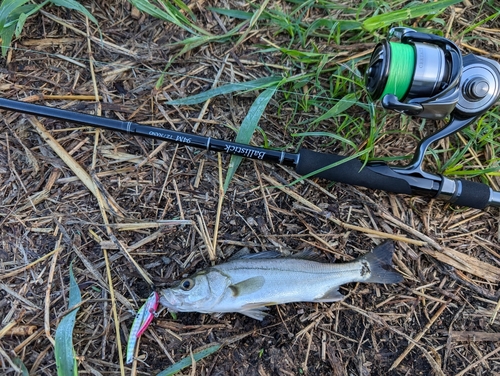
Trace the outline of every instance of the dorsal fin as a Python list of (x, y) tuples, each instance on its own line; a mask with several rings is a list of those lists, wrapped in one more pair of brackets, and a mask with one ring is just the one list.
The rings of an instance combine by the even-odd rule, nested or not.
[(281, 253), (274, 251), (265, 251), (258, 253), (246, 253), (246, 249), (242, 249), (244, 250), (238, 252), (229, 258), (229, 262), (230, 261), (245, 259), (269, 259), (281, 257), (282, 255)]
[(265, 251), (257, 253), (247, 253), (250, 251), (246, 248), (242, 249), (230, 257), (228, 261), (247, 259), (270, 259), (284, 257), (304, 260), (315, 261), (322, 261), (319, 254), (315, 252), (311, 249), (306, 249), (291, 255), (286, 256), (279, 252), (275, 251)]
[(299, 259), (313, 261), (322, 261), (319, 254), (315, 252), (311, 249), (306, 249), (290, 256), (288, 256), (292, 258)]

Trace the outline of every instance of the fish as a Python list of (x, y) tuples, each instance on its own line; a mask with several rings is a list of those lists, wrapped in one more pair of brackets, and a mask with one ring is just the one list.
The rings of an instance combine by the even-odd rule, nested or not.
[(351, 262), (343, 263), (328, 263), (320, 262), (309, 254), (301, 254), (285, 257), (278, 252), (268, 251), (233, 258), (224, 263), (204, 269), (175, 283), (172, 287), (160, 290), (160, 303), (170, 311), (177, 312), (224, 313), (237, 312), (261, 321), (267, 314), (268, 306), (296, 302), (333, 302), (341, 300), (345, 297), (338, 291), (341, 285), (354, 282), (389, 284), (402, 282), (403, 276), (392, 267), (392, 256), (395, 248), (392, 242), (386, 241), (368, 253)]

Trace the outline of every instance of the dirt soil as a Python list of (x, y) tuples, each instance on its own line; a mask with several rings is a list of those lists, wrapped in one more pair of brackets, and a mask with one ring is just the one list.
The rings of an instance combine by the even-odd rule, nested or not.
[[(224, 344), (220, 350), (183, 371), (187, 375), (500, 375), (500, 322), (498, 317), (500, 272), (499, 209), (478, 210), (451, 206), (432, 199), (394, 195), (311, 178), (285, 188), (298, 176), (289, 168), (245, 159), (222, 200), (220, 182), (228, 168), (229, 156), (145, 138), (2, 110), (0, 128), (0, 374), (15, 374), (12, 360), (19, 357), (32, 375), (57, 375), (53, 343), (56, 327), (67, 311), (70, 262), (84, 299), (77, 316), (73, 339), (80, 374), (105, 375), (120, 374), (119, 345), (123, 353), (135, 312), (152, 291), (148, 278), (158, 289), (209, 265), (212, 251), (218, 264), (244, 247), (253, 252), (273, 250), (287, 254), (314, 248), (325, 262), (345, 262), (369, 251), (389, 237), (395, 242), (394, 266), (405, 276), (404, 282), (394, 285), (349, 284), (340, 288), (346, 299), (332, 304), (297, 303), (270, 307), (270, 316), (261, 322), (239, 314), (160, 313), (141, 339), (136, 362), (124, 368), (127, 375), (152, 375), (213, 342)], [(116, 1), (83, 2), (98, 20), (104, 42), (100, 42), (97, 30), (80, 15), (54, 6), (28, 20), (22, 33), (0, 65), (0, 88), (3, 97), (231, 140), (258, 93), (227, 95), (193, 106), (166, 106), (165, 100), (192, 95), (223, 84), (283, 73), (281, 54), (262, 51), (263, 39), (286, 45), (286, 36), (258, 28), (236, 49), (232, 42), (204, 45), (175, 60), (159, 88), (155, 87), (170, 57), (181, 49), (171, 44), (188, 36), (179, 28), (136, 12), (126, 2)], [(282, 93), (275, 95), (259, 124), (274, 148), (291, 145), (290, 133), (300, 122), (313, 119), (317, 114), (277, 108)], [(206, 6), (248, 10), (244, 3), (202, 1), (191, 4), (201, 26), (219, 35), (234, 26), (230, 18), (215, 16)], [(470, 2), (444, 14), (457, 36), (468, 26), (467, 15), (488, 11)], [(409, 154), (415, 144), (396, 135), (376, 151), (383, 155)], [(478, 53), (496, 53), (499, 22), (474, 30), (485, 37)], [(350, 45), (354, 53), (369, 52), (373, 44)], [(303, 146), (317, 151), (320, 145), (308, 138)], [(321, 126), (325, 132), (336, 132), (332, 120)], [(398, 128), (398, 117), (384, 126)], [(114, 309), (119, 321), (119, 343), (115, 323)], [(424, 135), (415, 119), (415, 135)], [(335, 144), (324, 152), (342, 152)], [(259, 146), (263, 139), (257, 134), (253, 142)], [(292, 119), (289, 130), (282, 127)]]

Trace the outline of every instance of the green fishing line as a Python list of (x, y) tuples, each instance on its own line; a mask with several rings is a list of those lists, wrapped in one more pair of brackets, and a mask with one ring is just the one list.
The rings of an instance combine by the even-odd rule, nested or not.
[(381, 97), (382, 98), (387, 94), (393, 94), (400, 100), (402, 100), (409, 89), (412, 82), (415, 66), (415, 51), (412, 45), (394, 42), (390, 42), (391, 54), (391, 60), (387, 82)]

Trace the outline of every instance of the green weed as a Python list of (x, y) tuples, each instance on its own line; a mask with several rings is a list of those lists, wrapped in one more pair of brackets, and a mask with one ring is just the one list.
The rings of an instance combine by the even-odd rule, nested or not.
[(197, 352), (192, 353), (176, 363), (156, 375), (157, 376), (170, 376), (175, 374), (185, 368), (190, 366), (193, 362), (197, 362), (206, 357), (212, 354), (221, 348), (222, 345), (217, 343)]
[(30, 0), (3, 0), (0, 4), (0, 38), (2, 42), (1, 46), (2, 50), (2, 56), (5, 56), (14, 36), (19, 37), (26, 21), (29, 17), (35, 14), (43, 7), (48, 4), (52, 4), (58, 6), (63, 7), (77, 11), (81, 13), (95, 24), (98, 25), (97, 21), (93, 15), (83, 6), (75, 0), (47, 0), (39, 4), (27, 4)]
[(78, 375), (77, 362), (74, 352), (73, 343), (73, 330), (76, 320), (76, 315), (78, 311), (78, 306), (81, 302), (81, 294), (73, 273), (72, 265), (71, 264), (69, 269), (70, 275), (70, 280), (68, 306), (71, 311), (62, 318), (56, 330), (55, 339), (55, 355), (58, 375), (63, 376)]

